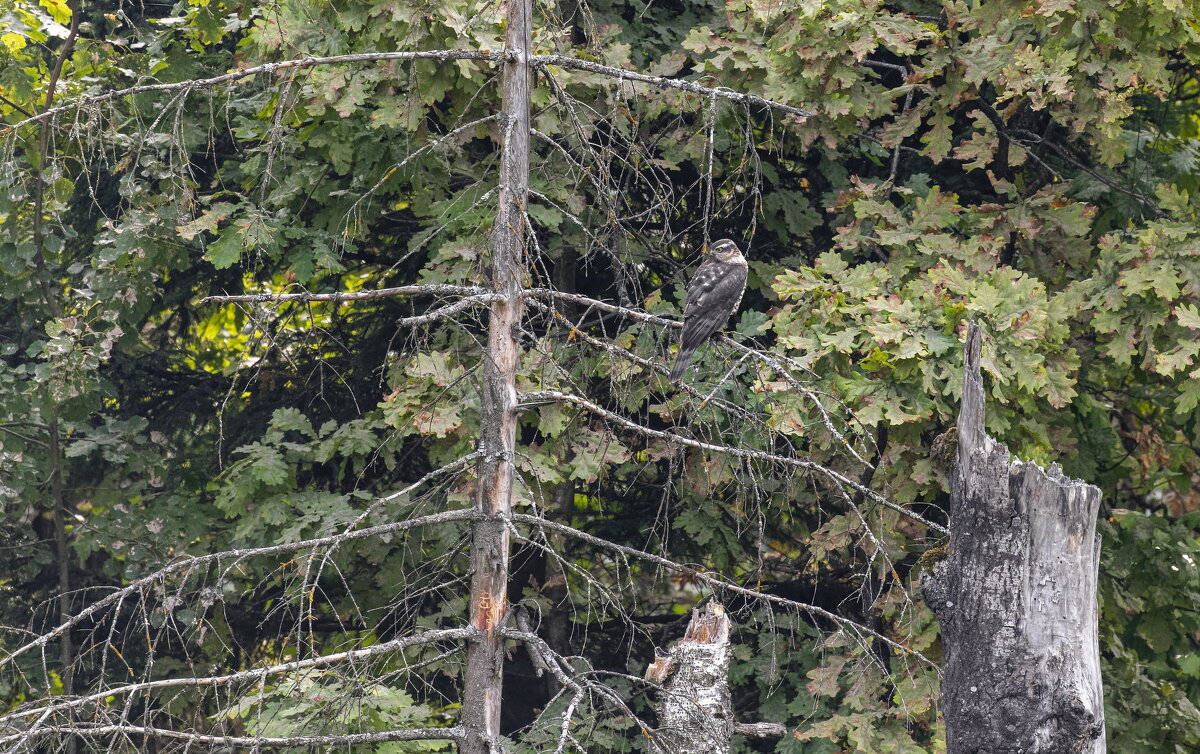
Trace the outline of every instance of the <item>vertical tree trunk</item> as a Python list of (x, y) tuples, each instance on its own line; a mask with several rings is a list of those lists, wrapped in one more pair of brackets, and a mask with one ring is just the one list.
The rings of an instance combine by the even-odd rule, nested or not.
[(1048, 470), (1016, 460), (984, 430), (984, 393), (979, 367), (981, 333), (974, 324), (968, 334), (955, 466), (952, 478), (949, 554), (922, 579), (924, 598), (939, 617), (946, 656), (941, 698), (950, 754), (1098, 754), (1105, 751), (1103, 707), (1098, 647), (1096, 586), (1100, 543), (1094, 528), (1101, 496), (1097, 487), (1065, 477), (1056, 464)]
[(483, 455), (477, 467), (477, 506), (486, 517), (475, 524), (473, 535), (470, 624), (482, 633), (468, 647), (461, 718), (466, 737), (460, 747), (461, 754), (489, 754), (500, 751), (499, 740), (504, 651), (500, 623), (506, 614), (510, 540), (506, 522), (511, 510), (516, 428), (516, 398), (515, 378), (518, 350), (515, 334), (521, 320), (521, 289), (525, 266), (523, 210), (527, 194), (530, 122), (529, 117), (529, 55), (532, 16), (530, 0), (508, 0), (506, 8), (506, 49), (516, 55), (505, 63), (503, 78), (500, 187), (497, 213), (492, 232), (492, 289), (505, 297), (491, 304), (488, 342), (483, 358), (483, 388), (479, 442)]
[(730, 751), (734, 720), (728, 682), (728, 671), (731, 655), (730, 620), (723, 606), (711, 600), (703, 611), (695, 610), (684, 637), (673, 646), (667, 656), (657, 658), (647, 672), (647, 678), (664, 685), (659, 701), (660, 726), (653, 739), (659, 752), (663, 754), (726, 754)]

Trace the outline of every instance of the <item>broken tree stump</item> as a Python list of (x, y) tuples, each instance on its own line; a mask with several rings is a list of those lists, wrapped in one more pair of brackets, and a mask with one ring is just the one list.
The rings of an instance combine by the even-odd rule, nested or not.
[(922, 593), (940, 621), (945, 653), (941, 706), (946, 724), (948, 754), (1099, 754), (1105, 751), (1103, 706), (1097, 632), (1098, 609), (1096, 593), (1100, 542), (1095, 527), (1101, 495), (1097, 487), (1066, 477), (1055, 463), (1049, 470), (1011, 458), (1007, 448), (987, 435), (984, 428), (984, 393), (979, 367), (981, 335), (978, 325), (971, 325), (967, 340), (956, 458), (951, 481), (950, 542), (946, 557), (922, 575)]
[(683, 638), (673, 645), (668, 654), (659, 656), (647, 670), (646, 677), (664, 686), (659, 698), (660, 727), (653, 735), (658, 751), (670, 754), (729, 754), (733, 730), (732, 704), (728, 684), (728, 671), (731, 653), (729, 616), (721, 604), (712, 600), (702, 610), (696, 608)]
[(691, 620), (683, 638), (674, 644), (667, 653), (658, 653), (644, 674), (646, 679), (662, 686), (658, 706), (660, 725), (653, 735), (654, 750), (662, 754), (729, 754), (734, 733), (750, 738), (780, 738), (788, 733), (785, 725), (773, 722), (738, 723), (734, 720), (728, 678), (731, 650), (730, 636), (731, 620), (721, 604), (712, 599), (703, 610), (694, 608)]

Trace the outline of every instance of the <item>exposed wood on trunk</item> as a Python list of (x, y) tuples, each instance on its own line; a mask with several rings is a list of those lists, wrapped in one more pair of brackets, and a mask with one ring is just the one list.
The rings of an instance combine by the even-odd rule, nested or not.
[(516, 338), (522, 311), (521, 287), (525, 265), (523, 209), (528, 187), (531, 0), (507, 0), (505, 46), (511, 54), (504, 68), (502, 103), (502, 134), (499, 203), (492, 233), (491, 291), (502, 296), (491, 303), (488, 343), (483, 358), (483, 376), (479, 447), (482, 454), (477, 469), (477, 509), (486, 517), (476, 522), (473, 533), (470, 624), (482, 633), (468, 649), (461, 717), (465, 735), (459, 749), (462, 754), (487, 754), (500, 751), (501, 697), (504, 655), (500, 623), (506, 615), (510, 541), (506, 521), (510, 515), (515, 453), (517, 397), (515, 379), (518, 350)]
[(1011, 458), (1007, 448), (987, 435), (984, 428), (984, 392), (979, 368), (981, 333), (973, 324), (968, 335), (956, 458), (951, 491), (951, 537), (948, 556), (923, 577), (923, 595), (940, 620), (946, 656), (941, 702), (947, 728), (948, 754), (1097, 754), (1105, 751), (1103, 708), (1098, 647), (1096, 587), (1099, 549), (1095, 526), (1101, 495), (1098, 488), (1066, 477), (1055, 464), (1049, 470)]

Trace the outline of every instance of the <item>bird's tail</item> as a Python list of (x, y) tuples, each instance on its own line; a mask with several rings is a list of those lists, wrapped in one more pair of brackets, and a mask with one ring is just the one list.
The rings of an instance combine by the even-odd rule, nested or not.
[(694, 349), (685, 349), (681, 348), (677, 355), (677, 357), (669, 375), (669, 380), (673, 382), (678, 380), (682, 377), (694, 354)]

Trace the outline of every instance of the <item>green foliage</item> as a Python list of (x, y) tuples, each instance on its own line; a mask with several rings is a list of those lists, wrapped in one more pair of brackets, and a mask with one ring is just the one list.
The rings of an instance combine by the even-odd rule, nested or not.
[(1195, 637), (1200, 628), (1200, 615), (1195, 608), (1200, 580), (1200, 538), (1196, 534), (1198, 514), (1193, 513), (1174, 521), (1129, 511), (1115, 511), (1104, 531), (1103, 567), (1108, 577), (1101, 586), (1104, 644), (1112, 656), (1105, 670), (1106, 713), (1111, 725), (1113, 747), (1125, 750), (1151, 750), (1166, 738), (1181, 752), (1200, 744), (1197, 725), (1200, 719), (1196, 701), (1200, 696), (1200, 656), (1194, 650)]

